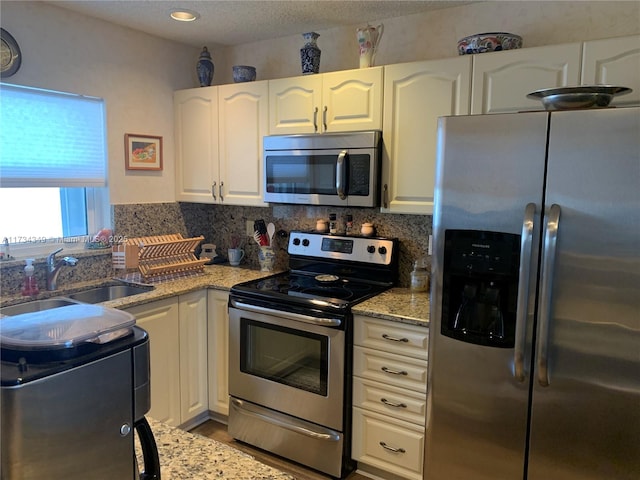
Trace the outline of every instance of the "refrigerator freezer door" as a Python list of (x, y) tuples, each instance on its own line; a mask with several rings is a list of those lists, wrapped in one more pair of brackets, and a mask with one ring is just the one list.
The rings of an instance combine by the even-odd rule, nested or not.
[(547, 219), (554, 204), (560, 207), (554, 267), (541, 273), (553, 286), (550, 297), (540, 299), (540, 321), (548, 317), (546, 338), (538, 338), (538, 350), (546, 348), (547, 359), (537, 357), (534, 379), (528, 480), (566, 480), (637, 479), (640, 471), (640, 114), (639, 108), (574, 111), (551, 113), (546, 203)]
[[(440, 119), (436, 198), (434, 217), (434, 245), (430, 350), (425, 477), (431, 480), (470, 480), (523, 479), (524, 470), (531, 354), (531, 344), (538, 257), (537, 248), (527, 248), (539, 243), (549, 113), (543, 112), (489, 116), (451, 117)], [(516, 375), (513, 342), (508, 346), (469, 343), (461, 339), (466, 333), (443, 335), (443, 305), (451, 302), (451, 295), (458, 295), (461, 300), (478, 298), (478, 292), (484, 288), (484, 299), (488, 298), (492, 288), (490, 280), (466, 283), (460, 274), (456, 282), (447, 280), (447, 290), (455, 283), (455, 291), (445, 291), (445, 239), (457, 230), (463, 238), (465, 231), (488, 231), (487, 239), (504, 234), (516, 237), (516, 249), (520, 251), (519, 236), (528, 231), (520, 256), (526, 259), (518, 266), (525, 270), (515, 278), (528, 278), (530, 286), (528, 298), (522, 299), (525, 323), (524, 342), (517, 342), (523, 357)], [(484, 256), (489, 244), (472, 242), (467, 245), (474, 251), (468, 267), (470, 278), (482, 263), (477, 256)], [(450, 327), (458, 328), (455, 318)], [(464, 271), (465, 263), (456, 265)]]

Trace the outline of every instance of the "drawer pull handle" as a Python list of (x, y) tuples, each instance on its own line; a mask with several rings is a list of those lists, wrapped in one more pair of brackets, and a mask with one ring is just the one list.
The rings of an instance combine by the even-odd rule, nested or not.
[(402, 448), (391, 447), (384, 442), (383, 443), (382, 441), (378, 443), (385, 449), (390, 451), (394, 453), (406, 453), (406, 450)]
[(382, 368), (381, 366), (381, 370), (387, 373), (395, 375), (401, 375), (405, 376), (408, 375), (408, 372), (399, 370), (395, 370), (387, 368), (388, 367), (383, 366)]
[(400, 342), (407, 343), (409, 342), (409, 339), (405, 338), (400, 338), (391, 336), (387, 334), (382, 334), (382, 338), (384, 338), (384, 339), (396, 342)]
[(380, 401), (384, 404), (391, 407), (400, 408), (407, 408), (407, 405), (403, 403), (397, 403), (391, 402), (385, 398), (381, 398)]

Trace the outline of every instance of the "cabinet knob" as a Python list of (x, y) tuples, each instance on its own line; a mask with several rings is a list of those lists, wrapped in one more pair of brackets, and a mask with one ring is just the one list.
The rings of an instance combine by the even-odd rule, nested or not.
[(406, 453), (406, 450), (402, 448), (396, 447), (392, 447), (381, 441), (381, 442), (378, 443), (385, 449), (395, 453)]
[(383, 372), (395, 375), (399, 375), (406, 376), (408, 375), (408, 372), (403, 370), (399, 370), (391, 369), (385, 366), (384, 366), (380, 368)]
[(381, 335), (384, 339), (396, 342), (400, 342), (407, 343), (409, 342), (409, 339), (405, 337), (399, 338), (401, 337), (397, 337), (391, 336), (385, 333)]
[(381, 398), (380, 401), (384, 404), (391, 407), (400, 408), (407, 408), (407, 405), (403, 403), (399, 403), (391, 402), (385, 398)]

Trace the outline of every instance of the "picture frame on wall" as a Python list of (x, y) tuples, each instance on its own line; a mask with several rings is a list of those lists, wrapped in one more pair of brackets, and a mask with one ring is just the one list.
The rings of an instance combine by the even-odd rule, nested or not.
[(125, 136), (125, 164), (126, 170), (136, 170), (159, 171), (163, 170), (163, 161), (162, 136), (143, 135), (126, 133)]

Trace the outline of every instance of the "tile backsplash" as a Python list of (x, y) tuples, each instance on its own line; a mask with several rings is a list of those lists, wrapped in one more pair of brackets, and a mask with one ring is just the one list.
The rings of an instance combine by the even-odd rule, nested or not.
[[(277, 250), (276, 269), (286, 269), (288, 265), (287, 245), (289, 232), (293, 230), (314, 230), (318, 219), (328, 219), (330, 213), (335, 213), (340, 222), (348, 214), (353, 215), (353, 228), (357, 234), (362, 224), (368, 222), (374, 224), (377, 236), (398, 238), (400, 242), (399, 263), (399, 286), (408, 288), (414, 260), (427, 255), (428, 238), (431, 233), (432, 216), (422, 215), (383, 214), (373, 208), (346, 208), (273, 204), (266, 208), (186, 203), (153, 203), (113, 205), (113, 231), (117, 236), (134, 237), (179, 233), (186, 237), (204, 236), (204, 243), (214, 243), (219, 255), (227, 256), (227, 250), (233, 242), (239, 241), (246, 253), (242, 265), (251, 268), (258, 268), (258, 247), (251, 237), (246, 235), (248, 221), (252, 226), (255, 219), (263, 219), (266, 223), (273, 222), (277, 228), (274, 243)], [(97, 253), (88, 250), (76, 256), (81, 257), (77, 267), (62, 269), (58, 281), (59, 285), (109, 278), (113, 275), (110, 253)], [(4, 295), (19, 294), (25, 262), (21, 260), (0, 264), (0, 292)], [(45, 285), (44, 258), (36, 258), (36, 277), (41, 287)]]
[(154, 204), (114, 205), (114, 230), (118, 235), (131, 236), (157, 235), (171, 233), (180, 233), (185, 236), (205, 236), (204, 243), (215, 243), (217, 254), (226, 256), (227, 249), (235, 242), (240, 242), (246, 253), (243, 265), (258, 269), (257, 245), (246, 233), (247, 221), (252, 225), (254, 220), (263, 219), (266, 223), (273, 222), (277, 228), (274, 243), (278, 251), (276, 269), (286, 269), (288, 264), (287, 243), (290, 230), (315, 230), (317, 218), (328, 219), (330, 213), (336, 213), (339, 222), (349, 213), (353, 216), (354, 231), (359, 232), (362, 223), (370, 222), (374, 224), (378, 236), (399, 238), (400, 243), (399, 266), (399, 286), (408, 287), (410, 274), (414, 260), (427, 255), (428, 238), (431, 233), (432, 216), (423, 215), (382, 214), (375, 208), (347, 208), (273, 204), (265, 208), (222, 205), (209, 205), (190, 203), (162, 203)]

